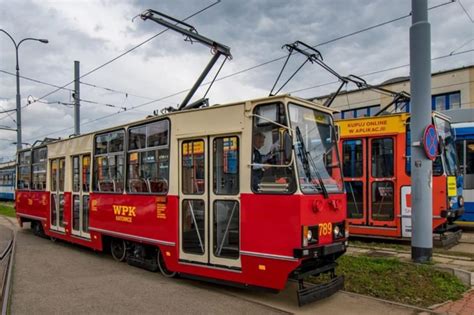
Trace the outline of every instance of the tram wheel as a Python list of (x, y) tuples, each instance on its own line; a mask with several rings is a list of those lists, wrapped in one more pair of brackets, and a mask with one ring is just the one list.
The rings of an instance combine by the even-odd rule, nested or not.
[(57, 238), (52, 236), (51, 235), (50, 239), (53, 243), (57, 241)]
[(31, 224), (31, 228), (33, 232), (33, 234), (37, 236), (41, 236), (43, 233), (42, 227), (41, 223), (36, 221), (32, 221)]
[(123, 262), (125, 260), (126, 256), (126, 244), (124, 240), (116, 239), (112, 239), (110, 244), (110, 248), (112, 256), (115, 260), (119, 262)]
[(166, 266), (165, 261), (163, 257), (162, 252), (161, 250), (158, 250), (157, 257), (158, 266), (161, 273), (164, 277), (170, 278), (175, 277), (177, 273), (175, 272), (170, 271)]

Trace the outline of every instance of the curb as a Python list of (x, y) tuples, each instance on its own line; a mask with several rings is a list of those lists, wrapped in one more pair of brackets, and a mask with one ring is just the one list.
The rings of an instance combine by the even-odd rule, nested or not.
[[(360, 297), (377, 301), (382, 302), (384, 303), (398, 306), (412, 309), (420, 312), (424, 312), (428, 314), (440, 314), (431, 309), (405, 304), (398, 302), (387, 300), (370, 296), (342, 290), (343, 293), (354, 296), (355, 297)], [(446, 303), (449, 302), (448, 300)]]
[(438, 264), (433, 266), (435, 269), (449, 273), (453, 275), (459, 279), (462, 283), (470, 287), (474, 287), (474, 273), (472, 272), (456, 268), (454, 268), (444, 264)]

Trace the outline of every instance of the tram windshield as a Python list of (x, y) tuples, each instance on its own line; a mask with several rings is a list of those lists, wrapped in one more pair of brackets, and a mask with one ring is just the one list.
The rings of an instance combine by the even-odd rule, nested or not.
[(335, 193), (344, 191), (339, 158), (337, 150), (337, 142), (334, 125), (331, 117), (329, 114), (305, 107), (294, 104), (289, 104), (289, 112), (291, 127), (294, 131), (295, 144), (295, 152), (297, 164), (298, 176), (301, 189), (303, 193)]
[(435, 115), (434, 119), (436, 128), (438, 135), (442, 140), (444, 145), (444, 149), (442, 153), (443, 158), (443, 162), (445, 166), (446, 174), (449, 175), (456, 175), (457, 165), (457, 159), (455, 141), (450, 122), (439, 117)]

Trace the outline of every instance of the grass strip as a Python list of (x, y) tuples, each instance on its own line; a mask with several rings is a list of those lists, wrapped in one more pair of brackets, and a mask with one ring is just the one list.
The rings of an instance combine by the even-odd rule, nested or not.
[(14, 206), (13, 208), (13, 203), (9, 202), (1, 202), (0, 205), (0, 215), (4, 215), (10, 217), (14, 217), (16, 216)]
[[(364, 256), (355, 256), (345, 255), (338, 259), (339, 265), (337, 269), (337, 274), (344, 274), (345, 278), (345, 289), (348, 291), (401, 303), (422, 307), (426, 307), (444, 302), (450, 300), (456, 300), (462, 297), (462, 295), (468, 288), (457, 278), (447, 273), (437, 270), (432, 265), (422, 265), (404, 262), (394, 258), (376, 258)], [(317, 283), (322, 280), (316, 278), (310, 278), (311, 282)]]

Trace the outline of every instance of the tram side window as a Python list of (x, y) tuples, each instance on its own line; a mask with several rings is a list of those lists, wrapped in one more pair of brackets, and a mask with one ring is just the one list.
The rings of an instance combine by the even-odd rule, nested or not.
[(473, 175), (474, 173), (474, 140), (466, 140), (466, 151), (465, 166), (466, 164), (465, 173), (467, 175)]
[(214, 161), (213, 180), (213, 189), (215, 194), (220, 195), (233, 195), (238, 194), (239, 190), (239, 140), (237, 136), (230, 137), (216, 138), (213, 144), (213, 157)]
[(46, 189), (46, 179), (47, 157), (47, 148), (46, 147), (33, 150), (32, 165), (32, 189), (41, 191)]
[(372, 142), (372, 176), (377, 178), (392, 177), (394, 174), (394, 154), (393, 139), (389, 138), (373, 139)]
[(20, 189), (30, 189), (31, 175), (31, 151), (24, 151), (19, 153), (18, 164), (18, 179), (17, 188)]
[(124, 171), (125, 163), (124, 140), (125, 131), (121, 130), (118, 130), (95, 136), (95, 153), (94, 176), (94, 191), (105, 192), (111, 192), (122, 193), (124, 188)]
[(357, 178), (362, 176), (363, 172), (363, 147), (362, 140), (357, 139), (355, 140), (347, 140), (343, 142), (343, 171), (344, 177), (353, 178)]
[(128, 176), (128, 191), (134, 193), (147, 193), (164, 194), (168, 192), (169, 170), (169, 120), (164, 120), (140, 126), (129, 128)]
[(205, 165), (204, 140), (193, 140), (191, 141), (186, 141), (182, 143), (182, 190), (184, 194), (203, 194), (205, 189)]
[(286, 113), (283, 104), (269, 104), (257, 106), (254, 111), (252, 141), (252, 166), (251, 187), (254, 193), (281, 193), (286, 194), (295, 192), (296, 186), (293, 166), (289, 165), (290, 161), (286, 160), (284, 152), (284, 139), (287, 129), (283, 127), (287, 125)]

